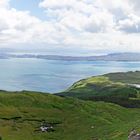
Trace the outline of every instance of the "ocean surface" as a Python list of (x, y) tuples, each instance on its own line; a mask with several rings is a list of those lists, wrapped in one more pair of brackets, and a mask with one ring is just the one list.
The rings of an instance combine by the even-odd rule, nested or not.
[(71, 61), (58, 61), (54, 60), (32, 59), (27, 59), (21, 58), (17, 59), (14, 58), (10, 59), (0, 59), (0, 90), (17, 91), (25, 90), (46, 92), (55, 93), (62, 91), (66, 89), (78, 80), (92, 76), (99, 75), (111, 72), (120, 72), (131, 71), (140, 70), (140, 62), (118, 62), (112, 61), (108, 62), (104, 61), (75, 61), (77, 62)]

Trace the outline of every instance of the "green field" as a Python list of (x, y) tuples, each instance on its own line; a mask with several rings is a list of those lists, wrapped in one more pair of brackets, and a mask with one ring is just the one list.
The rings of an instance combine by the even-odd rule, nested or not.
[[(127, 140), (128, 135), (132, 128), (137, 129), (140, 133), (140, 119), (139, 96), (139, 89), (134, 87), (129, 86), (125, 83), (131, 79), (125, 77), (122, 79), (116, 80), (113, 73), (108, 75), (98, 76), (82, 80), (76, 83), (66, 91), (64, 93), (60, 93), (56, 95), (25, 91), (21, 92), (12, 92), (0, 91), (0, 133), (2, 140), (67, 140)], [(119, 100), (122, 99), (130, 100), (133, 102), (127, 102), (130, 106), (127, 107), (132, 107), (132, 103), (137, 107), (129, 108), (123, 107), (118, 105), (113, 103), (109, 103), (109, 100), (105, 102), (101, 101), (95, 102), (93, 97), (102, 97), (111, 97), (110, 100), (113, 99)], [(41, 132), (40, 127), (43, 123), (52, 125), (54, 131), (48, 132)], [(137, 75), (137, 85), (139, 82), (139, 75), (137, 71)], [(62, 97), (57, 95), (66, 96), (66, 97)], [(124, 78), (126, 80), (121, 82)], [(71, 97), (67, 97), (68, 96), (73, 96)], [(131, 80), (131, 84), (133, 83)], [(92, 98), (88, 98), (92, 96)], [(99, 98), (103, 100), (103, 98)]]
[[(3, 139), (4, 140), (48, 140), (91, 140), (97, 138), (103, 140), (123, 140), (127, 139), (128, 132), (133, 128), (139, 129), (140, 121), (140, 109), (130, 109), (124, 108), (114, 104), (109, 104), (101, 102), (96, 102), (84, 101), (76, 99), (70, 98), (63, 98), (53, 95), (37, 93), (28, 92), (14, 93), (0, 92), (0, 133)], [(43, 121), (50, 123), (55, 123), (58, 125), (54, 126), (55, 132), (40, 132), (35, 130), (39, 128)]]

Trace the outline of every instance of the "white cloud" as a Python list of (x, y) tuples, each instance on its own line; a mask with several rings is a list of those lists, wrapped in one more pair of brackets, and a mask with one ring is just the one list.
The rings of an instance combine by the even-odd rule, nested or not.
[[(64, 39), (64, 43), (67, 44), (81, 44), (86, 46), (87, 48), (87, 45), (94, 48), (103, 49), (108, 48), (117, 49), (121, 49), (125, 48), (124, 50), (126, 50), (126, 46), (127, 46), (127, 51), (129, 47), (131, 49), (130, 50), (135, 48), (136, 51), (136, 45), (137, 46), (137, 50), (140, 50), (138, 46), (135, 43), (137, 42), (139, 45), (139, 40), (137, 36), (139, 35), (140, 29), (139, 30), (140, 22), (140, 17), (135, 7), (137, 6), (139, 1), (138, 0), (134, 0), (134, 2), (127, 0), (124, 1), (120, 0), (113, 1), (109, 0), (94, 0), (96, 1), (90, 0), (51, 0), (52, 1), (47, 0), (43, 0), (40, 4), (39, 6), (44, 8), (46, 12), (46, 15), (51, 19), (50, 21), (56, 22), (62, 26), (70, 32), (74, 33), (73, 34)], [(129, 37), (127, 34), (130, 34)], [(133, 42), (134, 40), (135, 38), (135, 42)], [(137, 33), (138, 35), (135, 34)]]
[(140, 33), (140, 17), (137, 16), (133, 14), (132, 14), (130, 15), (129, 15), (127, 19), (121, 20), (120, 19), (118, 27), (121, 31), (122, 30), (128, 33)]
[(106, 9), (99, 7), (96, 6), (96, 2), (95, 4), (85, 2), (84, 0), (68, 0), (70, 1), (64, 0), (55, 0), (47, 1), (49, 0), (44, 0), (44, 1), (40, 3), (40, 7), (42, 7), (46, 8), (46, 13), (52, 20), (56, 19), (55, 20), (64, 26), (71, 29), (79, 31), (98, 32), (103, 32), (107, 30), (108, 30), (109, 27), (111, 31), (114, 25), (113, 20), (113, 15), (106, 10)]
[[(121, 22), (126, 20), (130, 20), (130, 17), (133, 13), (136, 17), (135, 13), (134, 6), (135, 4), (130, 3), (130, 1), (128, 0), (123, 1), (121, 0), (112, 1), (108, 0), (103, 0), (105, 1), (99, 0), (92, 1), (90, 0), (50, 0), (52, 1), (47, 0), (44, 0), (38, 5), (46, 9), (46, 15), (51, 19), (54, 21), (58, 22), (67, 28), (79, 31), (92, 32), (110, 32), (119, 29), (123, 30), (123, 28), (119, 28)], [(127, 30), (124, 29), (125, 33)], [(131, 18), (131, 20), (135, 19)], [(134, 22), (136, 22), (135, 21), (131, 21)]]
[(65, 46), (69, 45), (74, 46), (83, 46), (88, 47), (92, 49), (110, 49), (115, 50), (119, 49), (124, 50), (136, 50), (140, 51), (138, 45), (140, 42), (138, 37), (140, 32), (140, 11), (138, 7), (139, 1), (137, 0), (132, 1), (130, 0), (113, 0), (76, 0), (43, 0), (39, 3), (39, 7), (44, 8), (46, 15), (46, 22), (36, 17), (31, 15), (29, 11), (20, 11), (13, 8), (9, 6), (9, 0), (0, 0), (0, 44), (23, 43), (35, 43), (57, 44)]
[(55, 34), (57, 34), (57, 30), (55, 30), (55, 27), (50, 23), (46, 21), (42, 21), (39, 19), (33, 16), (31, 16), (29, 11), (19, 11), (13, 8), (7, 7), (8, 5), (8, 1), (1, 1), (0, 6), (3, 8), (0, 8), (0, 44), (20, 43), (29, 42), (27, 43), (34, 42), (41, 42), (56, 43), (57, 40), (55, 40)]
[(8, 8), (9, 6), (9, 0), (0, 0), (0, 8)]

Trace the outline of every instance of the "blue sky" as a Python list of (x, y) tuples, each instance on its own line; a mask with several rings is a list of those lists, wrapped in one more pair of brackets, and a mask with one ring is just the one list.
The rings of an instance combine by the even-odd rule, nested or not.
[(0, 47), (13, 48), (19, 48), (28, 50), (28, 49), (32, 50), (41, 49), (52, 52), (57, 53), (56, 50), (60, 51), (65, 54), (72, 54), (83, 55), (85, 52), (85, 55), (92, 55), (92, 53), (117, 52), (140, 52), (140, 46), (139, 48), (140, 40), (140, 1), (138, 0), (100, 0), (0, 0)]
[(40, 0), (11, 0), (10, 3), (11, 7), (16, 8), (14, 9), (25, 11), (23, 10), (27, 11), (26, 10), (30, 11), (31, 15), (33, 15), (43, 20), (46, 20), (46, 16), (44, 12), (43, 8), (39, 8), (39, 5), (38, 4), (42, 1)]

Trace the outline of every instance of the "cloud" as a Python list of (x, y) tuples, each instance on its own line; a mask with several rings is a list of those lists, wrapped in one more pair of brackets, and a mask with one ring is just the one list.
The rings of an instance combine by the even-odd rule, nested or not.
[[(95, 33), (117, 31), (122, 31), (130, 33), (138, 33), (137, 28), (138, 26), (139, 28), (139, 19), (138, 21), (139, 16), (138, 16), (135, 8), (139, 1), (135, 0), (134, 1), (134, 3), (130, 2), (130, 0), (124, 0), (126, 1), (119, 0), (113, 1), (107, 0), (101, 1), (103, 0), (97, 0), (93, 1), (89, 0), (68, 0), (70, 1), (64, 0), (50, 0), (52, 1), (47, 0), (44, 0), (38, 5), (46, 9), (46, 15), (50, 17), (54, 22), (55, 19), (55, 22), (59, 23), (65, 27), (69, 30), (71, 30), (89, 32)], [(124, 25), (125, 27), (122, 26)]]
[(103, 32), (107, 30), (108, 30), (108, 28), (112, 29), (114, 25), (113, 20), (113, 15), (107, 11), (107, 10), (100, 7), (97, 7), (96, 4), (88, 3), (86, 1), (80, 0), (68, 0), (70, 1), (64, 0), (55, 0), (47, 1), (49, 0), (45, 0), (41, 2), (39, 6), (45, 8), (47, 16), (51, 17), (52, 20), (56, 19), (54, 20), (57, 22), (58, 22), (65, 27), (69, 29), (71, 29), (77, 31), (97, 32)]
[(39, 5), (39, 6), (44, 8), (46, 13), (46, 16), (49, 17), (50, 21), (57, 22), (59, 26), (60, 25), (66, 30), (72, 33), (71, 36), (67, 36), (64, 40), (64, 44), (73, 44), (80, 45), (96, 49), (115, 50), (119, 49), (125, 51), (140, 50), (138, 45), (140, 42), (138, 38), (140, 30), (140, 17), (138, 13), (138, 8), (135, 7), (139, 6), (139, 1), (137, 0), (132, 1), (128, 0), (123, 1), (121, 0), (112, 1), (108, 0), (94, 0), (96, 1), (90, 0), (54, 0), (48, 1), (50, 0), (43, 0)]
[(9, 0), (1, 0), (0, 3), (0, 8), (8, 8), (9, 6)]
[(127, 19), (121, 20), (119, 22), (118, 29), (119, 29), (127, 33), (140, 33), (140, 17), (139, 17), (135, 15), (131, 14), (132, 15), (129, 15)]
[(43, 8), (46, 15), (46, 20), (42, 20), (36, 17), (31, 15), (30, 11), (21, 11), (11, 7), (9, 1), (10, 0), (0, 0), (0, 44), (4, 44), (25, 43), (39, 44), (43, 43), (47, 45), (48, 44), (56, 45), (61, 46), (72, 46), (83, 47), (98, 50), (102, 49), (106, 50), (110, 49), (115, 50), (119, 49), (124, 50), (128, 49), (131, 50), (140, 50), (138, 46), (136, 45), (140, 43), (138, 36), (140, 32), (140, 19), (139, 0), (124, 0), (126, 1), (118, 0), (113, 1), (109, 0), (48, 0), (42, 0), (39, 4), (39, 8)]
[(55, 43), (53, 44), (58, 43), (57, 41), (60, 37), (55, 35), (59, 34), (58, 33), (58, 29), (57, 31), (56, 28), (52, 23), (45, 21), (43, 21), (34, 16), (31, 15), (29, 11), (20, 11), (10, 7), (9, 2), (8, 0), (1, 0), (0, 3), (0, 44), (22, 43), (33, 43), (40, 42)]

